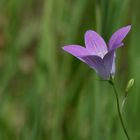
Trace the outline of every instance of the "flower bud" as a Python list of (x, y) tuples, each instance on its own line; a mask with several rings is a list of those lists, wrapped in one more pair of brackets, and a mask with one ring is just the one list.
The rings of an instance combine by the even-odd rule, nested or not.
[(129, 80), (126, 87), (125, 91), (127, 92), (133, 87), (134, 83), (134, 79), (133, 78)]

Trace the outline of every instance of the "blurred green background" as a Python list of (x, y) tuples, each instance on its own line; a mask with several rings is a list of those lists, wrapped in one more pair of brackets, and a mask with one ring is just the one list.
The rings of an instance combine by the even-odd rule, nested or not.
[(95, 30), (101, 34), (107, 42), (110, 36), (115, 30), (132, 23), (132, 29), (125, 41), (125, 47), (117, 51), (117, 71), (115, 77), (121, 98), (128, 80), (133, 77), (135, 80), (135, 85), (131, 91), (124, 109), (123, 116), (132, 140), (140, 140), (140, 79), (140, 4), (140, 0), (0, 0), (0, 140), (125, 140), (126, 138), (122, 130), (117, 114), (116, 103), (112, 88), (105, 82), (100, 82), (94, 71), (78, 60), (61, 49), (61, 47), (67, 44), (80, 44), (84, 46), (84, 34), (86, 30), (91, 29)]

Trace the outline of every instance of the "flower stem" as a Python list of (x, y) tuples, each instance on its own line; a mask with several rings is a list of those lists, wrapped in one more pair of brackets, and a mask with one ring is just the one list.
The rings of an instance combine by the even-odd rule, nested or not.
[(115, 94), (117, 106), (118, 114), (122, 127), (125, 134), (128, 140), (130, 140), (130, 138), (127, 131), (125, 126), (123, 120), (120, 108), (120, 103), (117, 91), (115, 85), (114, 81), (113, 80), (112, 78), (109, 82), (112, 86)]
[(128, 93), (126, 92), (125, 91), (125, 95), (122, 102), (121, 107), (121, 112), (123, 112), (123, 110), (127, 97)]

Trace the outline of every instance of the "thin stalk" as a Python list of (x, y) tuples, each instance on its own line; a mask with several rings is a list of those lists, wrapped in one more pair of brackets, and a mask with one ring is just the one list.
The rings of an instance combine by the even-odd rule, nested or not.
[(124, 105), (126, 101), (128, 93), (129, 92), (125, 92), (125, 95), (121, 105), (121, 112), (123, 112)]
[(112, 86), (115, 94), (117, 106), (118, 114), (122, 127), (125, 134), (128, 140), (130, 140), (130, 137), (129, 136), (126, 128), (123, 120), (120, 107), (120, 103), (118, 95), (115, 84), (112, 78), (109, 82)]

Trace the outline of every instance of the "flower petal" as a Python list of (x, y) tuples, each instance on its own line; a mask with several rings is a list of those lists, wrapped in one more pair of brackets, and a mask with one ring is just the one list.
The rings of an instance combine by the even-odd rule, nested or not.
[(128, 26), (121, 28), (114, 33), (111, 37), (108, 44), (109, 48), (109, 52), (111, 50), (116, 49), (121, 46), (122, 46), (122, 42), (124, 38), (125, 38), (129, 31), (130, 31), (131, 27), (129, 24)]
[(109, 79), (109, 75), (110, 76), (106, 70), (104, 64), (103, 59), (101, 57), (93, 55), (90, 55), (86, 56), (80, 58), (83, 59), (83, 62), (84, 60), (86, 64), (87, 64), (92, 68), (104, 79)]
[(115, 57), (114, 53), (116, 52), (114, 50), (109, 52), (104, 56), (103, 60), (104, 64), (104, 65), (106, 69), (108, 75), (112, 75), (111, 74), (112, 67), (116, 68), (114, 67), (115, 65), (115, 63), (113, 67), (113, 62), (115, 58), (113, 57)]
[(85, 55), (89, 55), (89, 54), (86, 49), (86, 48), (83, 47), (79, 45), (66, 45), (68, 46), (64, 46), (63, 49), (64, 50), (69, 53), (76, 57), (85, 56)]
[(116, 57), (116, 53), (114, 53), (113, 64), (112, 63), (111, 75), (114, 76), (115, 75), (116, 67), (115, 63)]
[(102, 59), (103, 57), (107, 52), (107, 47), (105, 42), (101, 36), (97, 33), (95, 31), (89, 30), (85, 33), (85, 44), (87, 49), (91, 55), (96, 55), (101, 57)]

